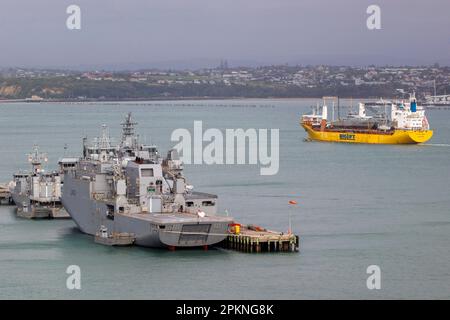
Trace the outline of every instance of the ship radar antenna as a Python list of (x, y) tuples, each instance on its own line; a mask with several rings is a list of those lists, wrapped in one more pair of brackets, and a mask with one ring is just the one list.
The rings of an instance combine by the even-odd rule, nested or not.
[(125, 122), (121, 123), (122, 127), (122, 133), (121, 144), (122, 148), (136, 148), (138, 144), (138, 138), (135, 134), (135, 127), (138, 123), (132, 121), (132, 114), (130, 111), (125, 118)]
[(134, 129), (137, 124), (137, 122), (133, 122), (132, 119), (132, 114), (133, 113), (129, 112), (126, 117), (125, 122), (122, 123), (122, 134), (123, 138), (134, 136)]
[(48, 161), (47, 154), (43, 153), (40, 152), (39, 149), (38, 145), (34, 145), (33, 148), (32, 152), (28, 154), (28, 160), (32, 167), (33, 172), (36, 173), (41, 171), (42, 169), (42, 164), (43, 162), (47, 163)]
[(99, 148), (105, 150), (109, 150), (111, 147), (110, 139), (109, 134), (108, 128), (105, 123), (102, 126), (102, 134), (99, 140), (98, 145), (99, 143)]

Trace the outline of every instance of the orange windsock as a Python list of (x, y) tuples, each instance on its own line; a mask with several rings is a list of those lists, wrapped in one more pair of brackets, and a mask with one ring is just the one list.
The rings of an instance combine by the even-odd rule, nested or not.
[(289, 204), (294, 205), (298, 204), (296, 203), (298, 202), (294, 200), (290, 200), (289, 203)]

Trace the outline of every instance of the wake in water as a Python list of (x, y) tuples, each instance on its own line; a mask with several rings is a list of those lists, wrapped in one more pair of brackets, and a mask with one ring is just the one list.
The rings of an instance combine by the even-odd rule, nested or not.
[(450, 147), (450, 144), (420, 144), (423, 146), (430, 146), (445, 147)]

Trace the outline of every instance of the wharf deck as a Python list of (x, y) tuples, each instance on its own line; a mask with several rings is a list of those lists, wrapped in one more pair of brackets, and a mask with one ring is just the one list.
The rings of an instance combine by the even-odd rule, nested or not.
[(239, 233), (230, 233), (222, 244), (225, 248), (238, 251), (251, 253), (268, 252), (295, 252), (299, 251), (299, 236), (291, 233), (284, 233), (272, 231), (249, 225), (250, 226), (241, 226)]

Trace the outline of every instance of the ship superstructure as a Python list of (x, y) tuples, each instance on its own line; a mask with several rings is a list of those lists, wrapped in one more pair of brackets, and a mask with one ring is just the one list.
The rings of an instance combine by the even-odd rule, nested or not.
[[(390, 106), (390, 116), (386, 110), (383, 114), (369, 115), (366, 112), (366, 105), (360, 102), (357, 115), (350, 113), (344, 118), (328, 121), (328, 107), (325, 102), (321, 108), (316, 108), (312, 114), (303, 115), (300, 122), (311, 140), (337, 142), (380, 144), (414, 144), (426, 142), (432, 137), (433, 131), (431, 130), (423, 107), (417, 105), (417, 101), (413, 93), (408, 101), (393, 102)], [(334, 105), (333, 107), (333, 117), (334, 119)]]
[(31, 166), (31, 171), (19, 171), (13, 175), (13, 180), (10, 184), (10, 190), (11, 196), (17, 208), (17, 215), (20, 217), (33, 219), (42, 218), (71, 218), (62, 206), (60, 201), (61, 195), (62, 176), (64, 172), (63, 167), (67, 165), (65, 161), (60, 161), (60, 167), (62, 171), (45, 171), (44, 166), (48, 161), (47, 154), (39, 152), (39, 146), (34, 146), (33, 150), (28, 156), (28, 161)]
[(132, 237), (135, 244), (150, 247), (194, 247), (211, 245), (219, 242), (226, 238), (229, 224), (234, 220), (230, 217), (217, 215), (217, 195), (193, 191), (183, 174), (183, 164), (175, 150), (170, 150), (165, 158), (161, 157), (156, 146), (140, 144), (134, 131), (136, 123), (132, 121), (130, 113), (122, 125), (122, 137), (116, 147), (111, 143), (105, 126), (100, 139), (95, 140), (93, 144), (88, 144), (85, 138), (83, 142), (83, 155), (79, 160), (74, 170), (65, 175), (62, 203), (81, 231), (91, 235), (102, 235), (107, 238), (122, 235)]

